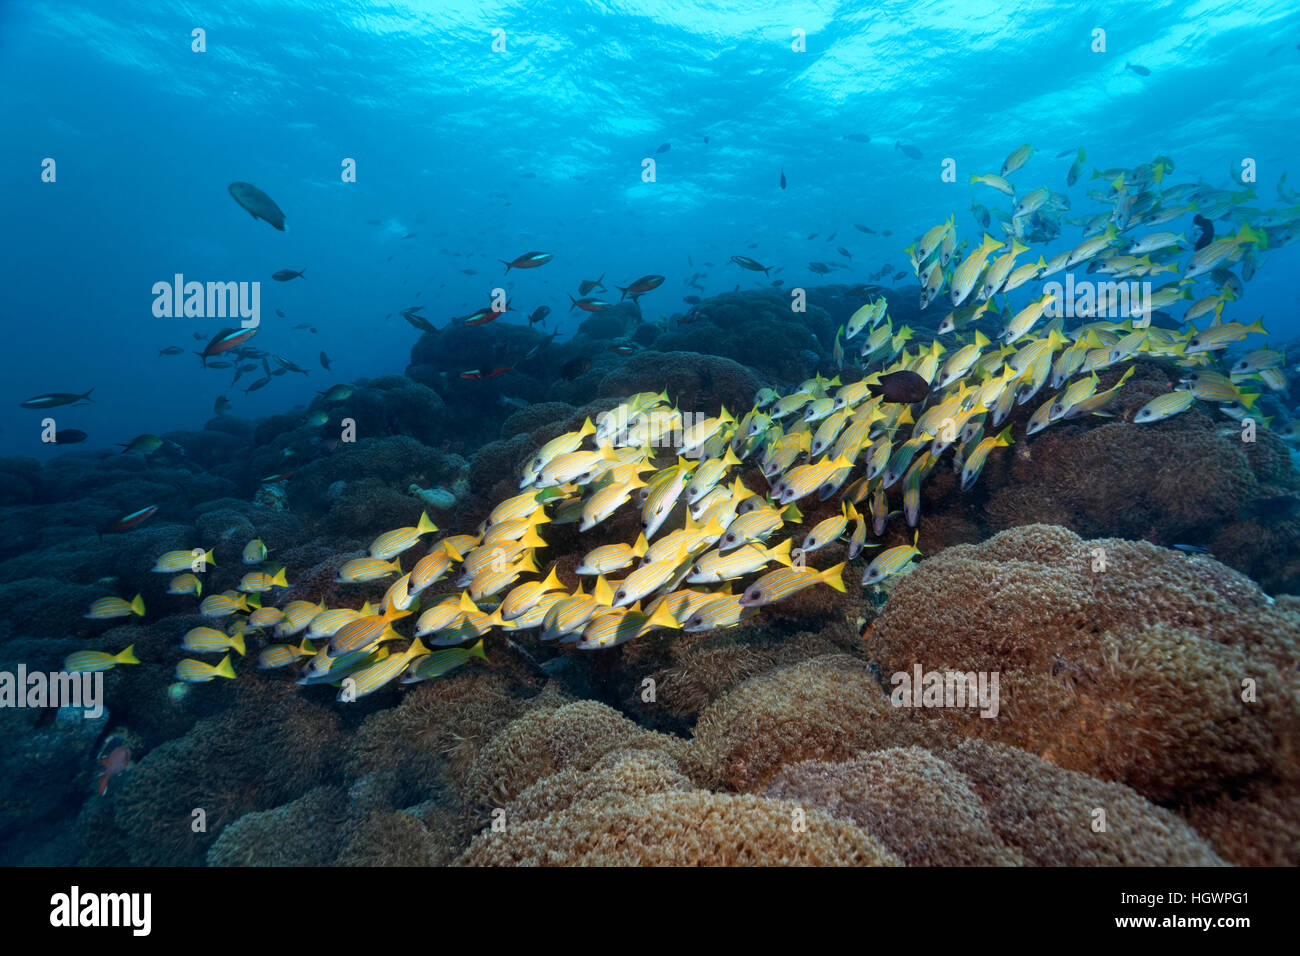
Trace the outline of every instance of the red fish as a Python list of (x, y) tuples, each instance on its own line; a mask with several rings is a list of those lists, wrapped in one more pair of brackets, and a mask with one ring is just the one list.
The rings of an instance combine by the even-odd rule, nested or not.
[(257, 332), (257, 327), (249, 328), (223, 329), (211, 340), (202, 352), (196, 353), (200, 358), (206, 368), (206, 359), (235, 348), (247, 341)]
[(294, 474), (296, 470), (291, 470), (284, 472), (275, 474), (271, 476), (262, 479), (262, 484), (272, 484), (282, 482), (288, 479)]
[(618, 287), (623, 294), (620, 301), (630, 294), (635, 302), (640, 295), (659, 287), (665, 281), (665, 277), (661, 275), (646, 275), (634, 281), (627, 287)]
[(157, 506), (152, 505), (130, 512), (124, 513), (111, 521), (99, 530), (100, 538), (105, 534), (125, 532), (144, 522), (159, 510)]
[(482, 377), (489, 378), (496, 377), (511, 371), (513, 371), (514, 366), (508, 367), (496, 367)]
[(512, 268), (524, 269), (535, 268), (545, 264), (552, 260), (553, 254), (541, 252), (528, 252), (518, 257), (512, 261), (500, 260), (506, 267), (506, 273)]
[(104, 769), (97, 779), (98, 793), (101, 797), (106, 794), (110, 780), (128, 767), (130, 763), (131, 751), (127, 746), (117, 746), (105, 757), (100, 757), (99, 762)]
[(599, 312), (612, 307), (611, 304), (595, 298), (584, 298), (575, 300), (572, 296), (569, 296), (571, 303), (571, 310), (576, 307), (589, 312)]
[(463, 321), (466, 326), (476, 326), (486, 324), (498, 318), (506, 312), (513, 311), (508, 301), (504, 308), (499, 311), (490, 306), (481, 308), (463, 318)]
[(459, 376), (461, 379), (472, 380), (477, 380), (484, 377), (482, 372), (478, 368), (461, 372)]

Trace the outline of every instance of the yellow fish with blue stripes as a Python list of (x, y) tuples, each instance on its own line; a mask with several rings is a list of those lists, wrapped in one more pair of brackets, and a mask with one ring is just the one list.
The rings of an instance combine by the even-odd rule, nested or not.
[(229, 653), (216, 666), (190, 658), (185, 658), (179, 661), (175, 669), (174, 675), (177, 680), (188, 683), (202, 683), (210, 681), (219, 676), (228, 679), (235, 679), (237, 676), (232, 666)]

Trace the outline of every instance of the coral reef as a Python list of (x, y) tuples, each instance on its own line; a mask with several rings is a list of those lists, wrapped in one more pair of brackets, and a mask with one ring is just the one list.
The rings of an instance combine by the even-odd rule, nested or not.
[[(840, 285), (807, 288), (807, 312), (792, 313), (790, 292), (765, 290), (718, 295), (687, 314), (655, 321), (634, 302), (588, 317), (564, 343), (509, 316), (480, 327), (449, 325), (416, 341), (407, 373), (354, 382), (350, 392), (257, 421), (219, 414), (200, 429), (169, 432), (153, 454), (68, 450), (43, 465), (32, 458), (0, 458), (0, 598), (14, 611), (0, 619), (0, 669), (57, 668), (71, 651), (136, 649), (141, 662), (103, 675), (112, 722), (130, 727), (134, 762), (100, 799), (92, 785), (107, 723), (9, 708), (0, 711), (8, 746), (0, 789), (0, 862), (33, 865), (865, 864), (1035, 866), (1300, 865), (1300, 596), (1300, 479), (1286, 444), (1264, 428), (1251, 441), (1207, 405), (1139, 429), (1132, 412), (1171, 387), (1181, 370), (1161, 359), (1140, 358), (1107, 416), (1067, 420), (1020, 442), (1036, 400), (1012, 410), (1018, 445), (991, 456), (976, 487), (965, 493), (945, 462), (922, 487), (919, 564), (865, 594), (852, 584), (864, 558), (846, 568), (847, 594), (810, 588), (725, 631), (655, 631), (615, 649), (591, 654), (494, 632), (486, 639), (489, 663), (339, 707), (333, 687), (295, 687), (292, 670), (257, 671), (254, 657), (273, 637), (253, 632), (235, 681), (174, 685), (175, 646), (188, 629), (211, 624), (152, 567), (160, 553), (203, 545), (216, 553), (202, 580), (205, 596), (238, 586), (246, 542), (260, 537), (290, 580), (268, 603), (305, 599), (356, 608), (392, 583), (337, 584), (338, 566), (385, 530), (414, 524), (426, 508), (446, 533), (472, 532), (500, 500), (519, 493), (519, 467), (541, 446), (638, 392), (666, 392), (682, 412), (743, 415), (762, 386), (785, 386), (816, 373), (852, 382), (863, 372), (831, 362), (836, 330), (864, 300)], [(892, 676), (922, 669), (998, 674), (998, 713), (891, 705)], [(592, 533), (555, 521), (541, 557), (572, 588), (578, 557), (597, 545), (636, 539), (638, 516), (627, 509)], [(916, 310), (915, 294), (883, 290), (895, 328), (933, 329), (947, 309)], [(143, 594), (148, 615), (103, 621), (83, 617), (96, 598)], [(127, 534), (98, 534), (109, 519), (151, 503), (158, 513)], [(839, 501), (801, 500), (806, 526), (835, 514)], [(426, 604), (456, 590), (447, 579), (420, 596)], [(768, 485), (751, 466), (739, 477), (760, 494)], [(911, 540), (897, 519), (880, 543)], [(406, 570), (432, 545), (425, 541), (401, 557)], [(1207, 546), (1211, 556), (1171, 551), (1172, 544)], [(841, 561), (842, 542), (818, 555)]]
[(719, 698), (702, 712), (695, 728), (689, 762), (692, 777), (704, 787), (749, 792), (761, 790), (784, 764), (807, 760), (837, 761), (849, 758), (859, 751), (913, 743), (916, 732), (907, 713), (891, 707), (885, 689), (867, 666), (849, 655), (830, 655), (782, 667), (750, 679)]
[(608, 706), (588, 699), (550, 708), (538, 708), (516, 719), (480, 750), (469, 773), (466, 786), (472, 798), (483, 804), (491, 805), (514, 799), (539, 780), (563, 769), (588, 770), (610, 751), (632, 749), (659, 751), (678, 759), (687, 751), (686, 742), (674, 737), (646, 730)]
[(345, 792), (339, 787), (315, 787), (297, 799), (271, 810), (246, 813), (224, 829), (208, 851), (206, 861), (208, 866), (319, 866), (333, 863), (342, 844), (341, 824), (346, 808)]
[(462, 865), (746, 866), (759, 865), (901, 865), (897, 857), (855, 825), (791, 803), (747, 795), (718, 794), (697, 790), (684, 792), (652, 793), (636, 797), (615, 796), (584, 802), (537, 819), (507, 824), (503, 832), (488, 830), (476, 836), (468, 851), (457, 862)]
[(1059, 768), (1026, 752), (973, 739), (933, 752), (915, 747), (881, 750), (838, 763), (812, 761), (787, 766), (769, 785), (764, 795), (808, 804), (836, 817), (852, 820), (910, 865), (1040, 866), (1215, 865), (1222, 862), (1201, 837), (1170, 811), (1152, 805), (1127, 787)]
[[(312, 703), (290, 686), (245, 680), (236, 683), (241, 704), (199, 723), (188, 734), (152, 749), (127, 777), (115, 801), (114, 820), (133, 865), (171, 866), (199, 864), (222, 831), (246, 813), (278, 807), (329, 781), (342, 744), (337, 713), (331, 708)], [(259, 714), (257, 721), (245, 719), (249, 711)]]
[[(1259, 777), (1290, 778), (1298, 772), (1293, 743), (1300, 738), (1300, 708), (1294, 659), (1280, 668), (1283, 641), (1294, 651), (1300, 635), (1300, 620), (1293, 606), (1273, 605), (1252, 581), (1208, 557), (1186, 555), (1141, 542), (1105, 539), (1086, 542), (1063, 528), (1035, 525), (1005, 531), (982, 544), (957, 546), (922, 563), (896, 587), (869, 640), (883, 673), (911, 672), (915, 664), (927, 671), (999, 672), (1001, 707), (996, 719), (983, 719), (974, 709), (946, 707), (915, 710), (934, 732), (990, 738), (1036, 753), (1063, 767), (1125, 783), (1157, 803), (1191, 799)], [(1252, 638), (1263, 631), (1272, 634), (1257, 652)]]

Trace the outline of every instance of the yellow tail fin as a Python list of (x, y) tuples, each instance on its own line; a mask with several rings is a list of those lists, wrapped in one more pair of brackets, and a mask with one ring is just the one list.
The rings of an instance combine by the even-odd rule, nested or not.
[(842, 562), (820, 573), (820, 577), (822, 582), (843, 593), (846, 589), (842, 579), (842, 571), (844, 567), (844, 563)]

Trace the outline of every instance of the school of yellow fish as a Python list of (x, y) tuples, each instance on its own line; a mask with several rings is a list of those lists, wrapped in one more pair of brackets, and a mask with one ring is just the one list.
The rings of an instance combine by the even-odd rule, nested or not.
[[(536, 631), (539, 639), (587, 651), (614, 647), (659, 628), (699, 631), (735, 626), (759, 608), (821, 583), (843, 592), (842, 572), (901, 516), (912, 542), (883, 549), (864, 565), (861, 584), (871, 587), (908, 570), (916, 556), (922, 484), (948, 449), (963, 492), (974, 484), (991, 453), (1014, 442), (1007, 417), (1051, 385), (1027, 421), (1027, 437), (1057, 422), (1105, 412), (1132, 369), (1103, 391), (1097, 373), (1141, 356), (1165, 359), (1183, 370), (1182, 386), (1139, 409), (1133, 424), (1155, 422), (1207, 401), (1237, 419), (1248, 416), (1261, 388), (1285, 389), (1285, 356), (1265, 347), (1245, 354), (1230, 367), (1215, 368), (1228, 345), (1265, 331), (1259, 322), (1224, 321), (1222, 312), (1243, 293), (1234, 265), (1249, 279), (1264, 248), (1289, 242), (1300, 213), (1300, 198), (1279, 183), (1279, 195), (1293, 206), (1280, 212), (1241, 211), (1254, 192), (1226, 193), (1198, 184), (1161, 187), (1173, 164), (1163, 157), (1146, 166), (1097, 173), (1109, 190), (1090, 192), (1107, 210), (1091, 219), (1064, 220), (1068, 199), (1043, 187), (1029, 191), (1000, 219), (1006, 241), (985, 235), (961, 261), (954, 218), (933, 227), (908, 248), (924, 305), (948, 291), (953, 308), (929, 341), (915, 343), (911, 328), (894, 328), (884, 297), (861, 306), (835, 336), (834, 359), (844, 369), (846, 348), (856, 344), (864, 376), (848, 383), (815, 375), (784, 394), (764, 387), (743, 417), (683, 415), (666, 393), (641, 393), (539, 448), (521, 471), (519, 493), (499, 503), (475, 533), (437, 538), (407, 572), (402, 558), (439, 529), (423, 514), (418, 524), (379, 535), (366, 554), (343, 563), (336, 579), (345, 584), (391, 583), (379, 603), (349, 610), (301, 600), (274, 607), (261, 598), (289, 585), (285, 569), (272, 566), (261, 540), (248, 542), (241, 559), (249, 568), (237, 590), (202, 597), (201, 573), (214, 564), (212, 551), (180, 550), (159, 556), (154, 571), (174, 575), (168, 592), (200, 598), (199, 613), (214, 623), (185, 633), (183, 650), (222, 657), (217, 665), (188, 657), (177, 663), (175, 678), (187, 684), (237, 676), (229, 654), (245, 655), (249, 635), (261, 635), (258, 668), (297, 666), (298, 684), (336, 684), (341, 701), (357, 700), (390, 683), (432, 679), (485, 655), (483, 639), (491, 630)], [(1180, 276), (1155, 290), (1147, 307), (1162, 310), (1188, 298), (1201, 275), (1219, 284), (1218, 291), (1190, 303), (1182, 332), (1130, 318), (1087, 321), (1067, 333), (1063, 317), (1042, 321), (1053, 296), (1045, 292), (1014, 313), (1005, 303), (1010, 290), (1078, 266), (1118, 281), (1165, 272), (1176, 276), (1186, 237), (1153, 232), (1122, 244), (1125, 231), (1159, 225), (1196, 209), (1212, 220), (1229, 218), (1237, 228), (1191, 252)], [(575, 522), (583, 533), (599, 528), (625, 507), (640, 510), (637, 539), (594, 547), (578, 562), (576, 587), (562, 585), (554, 565), (544, 574), (547, 526)], [(116, 654), (85, 649), (67, 657), (68, 670), (102, 670), (139, 662), (131, 646)], [(1063, 223), (1084, 225), (1083, 241), (1049, 259), (1019, 262), (1033, 243), (1054, 241)], [(103, 597), (86, 616), (97, 620), (145, 615), (143, 600)], [(1009, 177), (1034, 153), (1027, 145), (1010, 154), (999, 175), (971, 177), (1016, 199)], [(805, 529), (799, 503), (840, 497), (838, 510)], [(1093, 301), (1094, 315), (1114, 315), (1116, 289), (1103, 290)], [(842, 560), (823, 570), (810, 566), (809, 555), (829, 548)], [(420, 604), (423, 593), (448, 578), (453, 592)], [(975, 323), (1001, 316), (995, 344)], [(741, 479), (756, 467), (767, 485), (761, 494)], [(394, 626), (414, 617), (408, 636)], [(1208, 314), (1211, 322), (1199, 331), (1192, 322)]]

